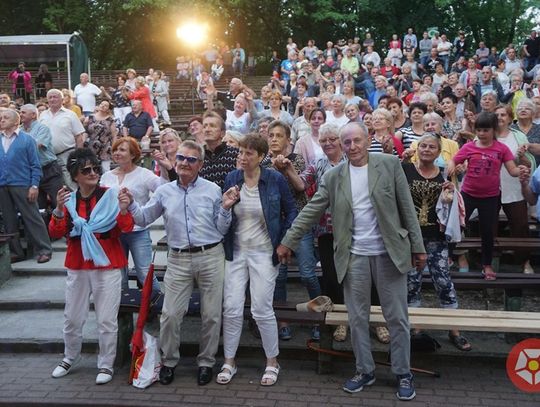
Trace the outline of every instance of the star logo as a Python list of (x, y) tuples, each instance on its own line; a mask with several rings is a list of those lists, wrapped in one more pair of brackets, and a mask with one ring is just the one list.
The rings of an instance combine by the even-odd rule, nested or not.
[(515, 386), (521, 390), (527, 392), (540, 392), (540, 339), (527, 339), (516, 344), (512, 349), (507, 357), (506, 366), (508, 376)]

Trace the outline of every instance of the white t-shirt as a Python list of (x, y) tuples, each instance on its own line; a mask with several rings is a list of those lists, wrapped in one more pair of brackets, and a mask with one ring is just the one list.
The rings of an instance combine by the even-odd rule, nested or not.
[(52, 139), (53, 152), (57, 155), (65, 151), (76, 147), (75, 137), (76, 135), (86, 132), (80, 120), (74, 112), (63, 107), (61, 107), (54, 115), (49, 109), (41, 113), (39, 117), (39, 122), (50, 128)]
[(334, 124), (339, 127), (346, 125), (349, 121), (348, 117), (344, 114), (340, 117), (339, 118), (335, 117), (333, 111), (327, 111), (326, 114), (326, 123), (330, 123)]
[(248, 133), (250, 128), (250, 114), (246, 112), (240, 117), (235, 116), (234, 111), (227, 110), (226, 112), (227, 116), (226, 121), (226, 129), (236, 131), (244, 135)]
[(387, 253), (378, 224), (375, 211), (370, 200), (369, 194), (368, 175), (368, 165), (357, 167), (349, 164), (350, 171), (351, 187), (353, 210), (353, 232), (351, 249), (351, 253), (364, 256), (373, 256)]
[[(521, 191), (521, 186), (519, 178), (511, 176), (505, 166), (503, 165), (501, 169), (501, 202), (504, 204), (525, 200)], [(497, 140), (508, 147), (514, 156), (517, 156), (518, 144), (511, 131), (507, 137), (498, 137)]]
[[(118, 175), (113, 172), (115, 170), (105, 172), (101, 177), (100, 184), (107, 187), (126, 187), (133, 195), (134, 200), (141, 206), (144, 206), (150, 199), (150, 193), (154, 192), (161, 184), (165, 183), (165, 180), (159, 177), (149, 170), (145, 168), (137, 166), (136, 169), (127, 174), (126, 173), (121, 183), (118, 176)], [(133, 230), (136, 231), (146, 229), (135, 225)]]
[(325, 157), (324, 151), (323, 150), (321, 146), (311, 137), (310, 138), (313, 148), (315, 159), (314, 161), (316, 161)]
[(235, 214), (237, 218), (237, 225), (235, 233), (234, 245), (235, 249), (259, 247), (261, 251), (268, 250), (269, 253), (272, 253), (273, 248), (266, 224), (259, 194), (258, 186), (249, 189), (245, 183), (241, 186), (240, 195), (240, 200), (233, 208)]
[(74, 94), (76, 99), (76, 103), (81, 106), (83, 112), (91, 112), (93, 113), (96, 107), (96, 96), (99, 96), (101, 94), (101, 90), (95, 85), (91, 83), (87, 83), (86, 85), (78, 84), (74, 90)]

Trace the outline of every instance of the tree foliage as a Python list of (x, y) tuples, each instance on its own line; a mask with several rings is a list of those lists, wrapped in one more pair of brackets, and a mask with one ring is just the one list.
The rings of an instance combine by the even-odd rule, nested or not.
[(201, 0), (196, 2), (185, 0), (1, 0), (0, 5), (0, 31), (2, 35), (81, 32), (89, 48), (94, 67), (101, 68), (158, 65), (170, 66), (175, 56), (192, 51), (175, 36), (176, 27), (187, 19), (207, 21), (210, 27), (209, 42), (217, 44), (223, 41), (231, 45), (238, 40), (247, 50), (259, 55), (267, 55), (273, 48), (283, 53), (287, 37), (292, 35), (297, 43), (304, 44), (311, 38), (322, 48), (327, 40), (358, 36), (363, 38), (367, 31), (371, 32), (378, 45), (384, 46), (393, 33), (403, 34), (409, 26), (420, 32), (429, 27), (436, 26), (452, 40), (459, 29), (463, 29), (475, 44), (484, 39), (487, 44), (502, 47), (510, 42), (521, 43), (538, 20), (540, 9), (537, 0), (479, 0), (474, 2), (458, 0), (355, 0)]

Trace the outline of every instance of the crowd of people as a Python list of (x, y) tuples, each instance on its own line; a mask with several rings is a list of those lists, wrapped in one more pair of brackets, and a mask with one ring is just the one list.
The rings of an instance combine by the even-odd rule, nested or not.
[[(463, 228), (477, 219), (482, 243), (481, 269), (486, 281), (498, 278), (491, 262), (500, 209), (507, 214), (511, 236), (524, 237), (529, 233), (527, 220), (540, 193), (540, 85), (539, 42), (534, 31), (521, 50), (526, 59), (520, 60), (512, 43), (501, 53), (481, 42), (474, 53), (463, 31), (450, 43), (447, 34), (424, 35), (420, 41), (410, 28), (402, 40), (394, 34), (382, 60), (369, 33), (361, 44), (359, 38), (328, 44), (320, 51), (311, 39), (304, 48), (289, 40), (283, 62), (273, 53), (274, 74), (258, 95), (237, 76), (230, 79), (228, 92), (217, 91), (214, 64), (223, 67), (224, 54), (207, 52), (206, 68), (201, 64), (198, 89), (207, 111), (190, 119), (185, 135), (168, 126), (159, 130), (156, 117), (169, 124), (167, 82), (162, 71), (151, 71), (146, 79), (131, 69), (117, 76), (117, 87), (108, 89), (92, 84), (86, 73), (72, 92), (48, 87), (45, 104), (10, 104), (10, 95), (0, 94), (0, 205), (7, 233), (18, 231), (16, 212), (20, 213), (39, 263), (51, 260), (51, 239), (67, 238), (66, 268), (65, 355), (52, 377), (64, 377), (79, 360), (90, 292), (93, 296), (99, 327), (98, 385), (112, 380), (121, 289), (128, 287), (127, 256), (131, 253), (139, 282), (144, 282), (153, 256), (148, 226), (163, 215), (169, 251), (163, 284), (153, 279), (152, 296), (165, 295), (160, 322), (161, 384), (171, 384), (179, 358), (181, 324), (196, 280), (201, 296), (201, 334), (197, 381), (202, 386), (213, 380), (221, 328), (225, 359), (215, 379), (220, 385), (229, 383), (238, 371), (237, 355), (247, 295), (266, 359), (261, 385), (272, 386), (279, 378), (279, 342), (292, 338), (291, 326), (277, 322), (272, 305), (287, 301), (287, 263), (294, 252), (302, 282), (311, 301), (322, 295), (347, 305), (356, 372), (342, 387), (352, 394), (375, 382), (375, 367), (370, 351), (369, 306), (380, 304), (388, 326), (376, 330), (376, 338), (390, 345), (392, 371), (398, 378), (397, 398), (410, 401), (416, 395), (410, 367), (410, 342), (417, 331), (409, 325), (407, 308), (422, 306), (421, 284), (423, 272), (431, 275), (441, 308), (458, 308), (458, 298), (449, 271), (454, 264), (462, 273), (470, 270), (467, 253), (457, 251), (452, 243), (461, 240)], [(225, 64), (241, 75), (246, 55), (238, 43)], [(473, 345), (458, 331), (449, 327), (449, 341), (460, 350), (469, 351)], [(177, 80), (193, 75), (184, 57), (178, 57)], [(17, 239), (9, 244), (13, 262), (25, 256)], [(517, 253), (524, 273), (534, 272), (526, 253)], [(333, 334), (336, 341), (346, 341), (348, 327), (339, 325)], [(138, 166), (143, 153), (154, 160), (149, 169)], [(48, 231), (38, 208), (51, 209)], [(150, 149), (151, 134), (159, 134), (159, 149)], [(320, 281), (315, 274), (318, 260), (323, 271)], [(312, 340), (319, 339), (318, 326), (313, 326)], [(24, 97), (17, 85), (14, 96)]]

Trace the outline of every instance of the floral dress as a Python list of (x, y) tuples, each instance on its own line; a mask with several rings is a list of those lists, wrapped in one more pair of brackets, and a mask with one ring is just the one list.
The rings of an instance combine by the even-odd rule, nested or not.
[(114, 118), (110, 116), (103, 120), (99, 120), (94, 116), (90, 116), (86, 128), (88, 137), (86, 143), (87, 147), (91, 149), (98, 157), (101, 161), (110, 161), (112, 157), (112, 141), (113, 137), (111, 131), (111, 127), (114, 122)]

